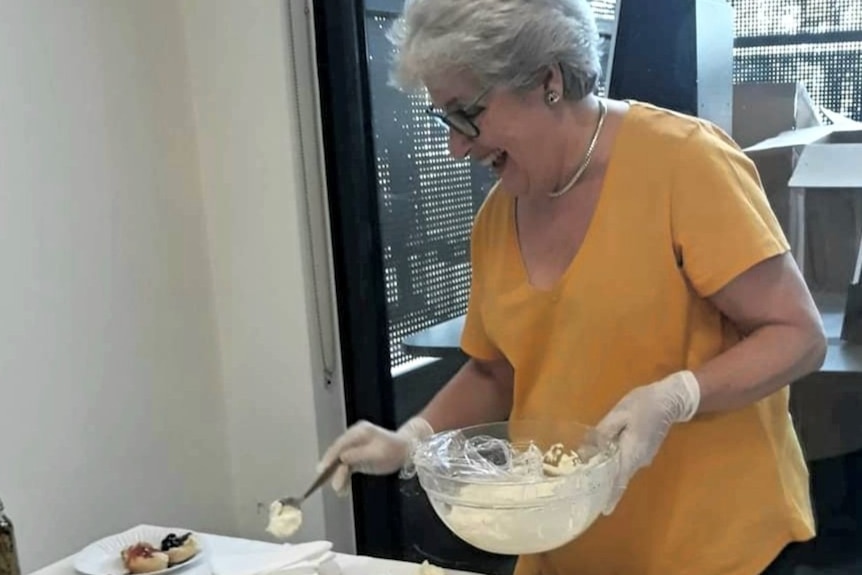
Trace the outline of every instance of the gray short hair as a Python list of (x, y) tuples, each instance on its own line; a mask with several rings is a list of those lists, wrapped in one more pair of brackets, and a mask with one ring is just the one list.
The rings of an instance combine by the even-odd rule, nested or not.
[(456, 71), (470, 72), (485, 86), (502, 86), (518, 91), (526, 91), (539, 85), (544, 79), (543, 72), (551, 66), (558, 65), (562, 72), (565, 99), (579, 100), (595, 90), (601, 71), (598, 50), (598, 34), (595, 19), (588, 0), (406, 0), (403, 13), (389, 31), (389, 37), (397, 51), (391, 75), (393, 85), (405, 90), (420, 90), (425, 80)]

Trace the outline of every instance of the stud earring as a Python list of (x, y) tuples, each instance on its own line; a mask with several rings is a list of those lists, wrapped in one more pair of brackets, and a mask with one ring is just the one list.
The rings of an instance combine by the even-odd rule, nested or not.
[(552, 106), (556, 104), (560, 101), (560, 95), (557, 91), (553, 90), (549, 90), (546, 94), (546, 101), (549, 106)]

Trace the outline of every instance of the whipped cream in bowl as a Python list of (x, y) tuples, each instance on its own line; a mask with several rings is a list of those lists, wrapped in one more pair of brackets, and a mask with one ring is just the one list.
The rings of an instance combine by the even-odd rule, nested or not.
[(421, 443), (414, 452), (413, 463), (420, 483), (437, 515), (455, 535), (475, 547), (491, 553), (517, 555), (541, 553), (563, 546), (583, 533), (605, 509), (612, 496), (619, 463), (619, 453), (616, 441), (600, 437), (593, 428), (573, 422), (518, 420), (488, 424), (439, 433)]

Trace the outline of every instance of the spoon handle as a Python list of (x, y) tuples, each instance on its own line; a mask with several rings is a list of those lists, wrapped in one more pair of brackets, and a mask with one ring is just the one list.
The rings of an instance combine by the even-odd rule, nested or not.
[(340, 460), (337, 459), (329, 465), (326, 469), (324, 469), (302, 497), (303, 502), (307, 498), (329, 480), (341, 463)]

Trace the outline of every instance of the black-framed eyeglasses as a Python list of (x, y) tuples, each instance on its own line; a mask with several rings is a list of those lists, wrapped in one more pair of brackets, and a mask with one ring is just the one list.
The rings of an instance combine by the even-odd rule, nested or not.
[(476, 118), (487, 108), (478, 104), (490, 91), (493, 87), (487, 87), (469, 104), (462, 108), (449, 111), (445, 111), (430, 105), (425, 112), (443, 126), (455, 130), (468, 138), (473, 139), (479, 136), (480, 132), (478, 127), (475, 123)]

